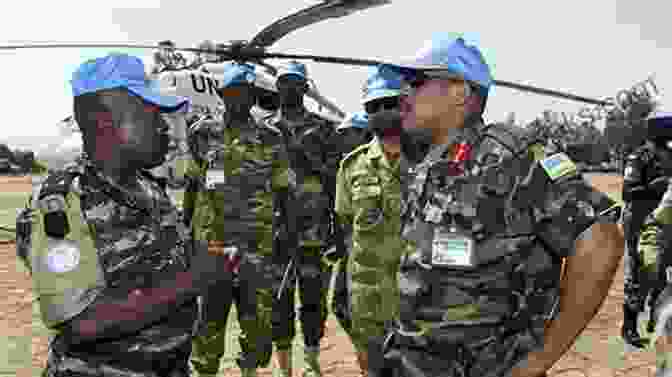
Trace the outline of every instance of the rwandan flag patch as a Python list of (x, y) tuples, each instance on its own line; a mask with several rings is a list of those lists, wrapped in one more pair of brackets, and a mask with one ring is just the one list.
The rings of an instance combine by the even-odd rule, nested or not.
[(547, 174), (552, 180), (556, 180), (561, 177), (568, 175), (573, 174), (577, 172), (577, 168), (573, 161), (564, 153), (558, 153), (539, 161)]

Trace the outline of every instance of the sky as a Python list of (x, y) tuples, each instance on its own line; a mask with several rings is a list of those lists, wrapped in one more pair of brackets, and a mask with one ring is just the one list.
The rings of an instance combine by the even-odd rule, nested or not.
[[(641, 0), (637, 2), (610, 0), (543, 2), (522, 1), (514, 2), (493, 1), (460, 3), (432, 0), (392, 0), (392, 4), (375, 8), (339, 19), (327, 20), (294, 32), (277, 42), (269, 51), (392, 60), (413, 55), (434, 32), (461, 32), (480, 45), (496, 79), (528, 84), (595, 98), (609, 97), (653, 75), (661, 96), (663, 109), (672, 109), (672, 36), (665, 27), (672, 9), (672, 2)], [(25, 0), (12, 6), (13, 14), (5, 16), (0, 26), (0, 44), (11, 44), (32, 42), (111, 43), (129, 43), (155, 44), (158, 40), (171, 39), (179, 46), (190, 47), (205, 39), (221, 42), (237, 39), (248, 39), (271, 22), (317, 2), (304, 0), (189, 1), (129, 0), (102, 2), (75, 0), (56, 2)], [(0, 51), (0, 81), (4, 90), (4, 123), (0, 139), (19, 146), (45, 145), (45, 140), (61, 140), (56, 122), (72, 113), (72, 99), (68, 81), (76, 67), (87, 59), (105, 55), (109, 49)], [(503, 120), (513, 111), (518, 122), (530, 121), (547, 109), (561, 112), (577, 112), (584, 104), (494, 87), (491, 92), (486, 115), (488, 121)], [(316, 82), (320, 91), (347, 112), (360, 110), (361, 86), (367, 75), (367, 68), (307, 62), (310, 75)], [(147, 58), (151, 51), (129, 50), (123, 51)]]

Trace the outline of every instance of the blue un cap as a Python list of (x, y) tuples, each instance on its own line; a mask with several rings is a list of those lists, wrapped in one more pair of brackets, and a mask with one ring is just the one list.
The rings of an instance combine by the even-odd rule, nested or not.
[(295, 61), (289, 61), (284, 65), (279, 68), (277, 75), (278, 80), (287, 76), (293, 76), (296, 78), (303, 80), (307, 80), (307, 70), (305, 65), (299, 62)]
[(397, 71), (392, 69), (388, 66), (381, 65), (373, 68), (370, 75), (366, 81), (363, 90), (362, 104), (382, 98), (401, 96), (402, 81), (402, 77)]
[(462, 37), (455, 38), (451, 33), (436, 33), (431, 40), (427, 41), (424, 46), (417, 51), (414, 57), (389, 65), (400, 70), (403, 75), (415, 75), (419, 70), (429, 74), (433, 71), (441, 71), (454, 74), (480, 86), (486, 96), (494, 82), (490, 69), (481, 52), (476, 46), (467, 44)]
[(158, 86), (151, 80), (147, 78), (144, 64), (140, 58), (122, 53), (112, 53), (104, 57), (88, 60), (79, 66), (72, 76), (71, 84), (74, 97), (89, 93), (95, 93), (99, 91), (121, 87), (142, 98), (147, 102), (159, 107), (164, 112), (176, 111), (189, 102), (188, 98), (160, 94)]
[(337, 130), (340, 130), (348, 128), (358, 128), (363, 129), (368, 128), (368, 114), (364, 111), (360, 111), (352, 114), (345, 119), (337, 128)]
[(225, 66), (220, 89), (235, 85), (244, 84), (254, 85), (256, 78), (255, 68), (252, 64), (238, 63), (227, 63), (227, 65)]

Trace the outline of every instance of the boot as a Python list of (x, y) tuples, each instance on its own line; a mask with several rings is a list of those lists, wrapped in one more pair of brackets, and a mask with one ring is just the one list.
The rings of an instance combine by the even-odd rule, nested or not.
[(369, 371), (368, 354), (365, 352), (357, 352), (356, 356), (357, 356), (358, 363), (360, 368), (360, 373), (361, 377), (368, 377), (369, 375)]
[(649, 339), (641, 337), (638, 330), (638, 313), (626, 305), (623, 305), (623, 313), (624, 317), (623, 324), (621, 331), (622, 339), (628, 344), (637, 348), (641, 349), (645, 348), (649, 341)]
[(316, 349), (310, 348), (306, 348), (304, 352), (304, 369), (301, 377), (320, 377), (322, 376), (319, 363), (319, 347), (316, 347)]
[(241, 377), (257, 377), (257, 369), (247, 368), (242, 368), (241, 371)]
[(273, 377), (292, 377), (292, 354), (291, 348), (286, 350), (276, 350), (277, 368), (274, 369), (273, 373)]

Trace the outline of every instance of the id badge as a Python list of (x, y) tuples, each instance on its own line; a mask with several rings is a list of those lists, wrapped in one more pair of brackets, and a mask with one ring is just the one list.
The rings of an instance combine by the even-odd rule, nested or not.
[(436, 229), (432, 245), (432, 266), (474, 268), (473, 250), (474, 248), (474, 240), (459, 233), (446, 231), (445, 229)]
[(226, 180), (225, 177), (225, 173), (223, 169), (210, 168), (206, 172), (206, 180), (205, 184), (207, 190), (212, 190), (216, 189), (217, 185), (224, 184)]

